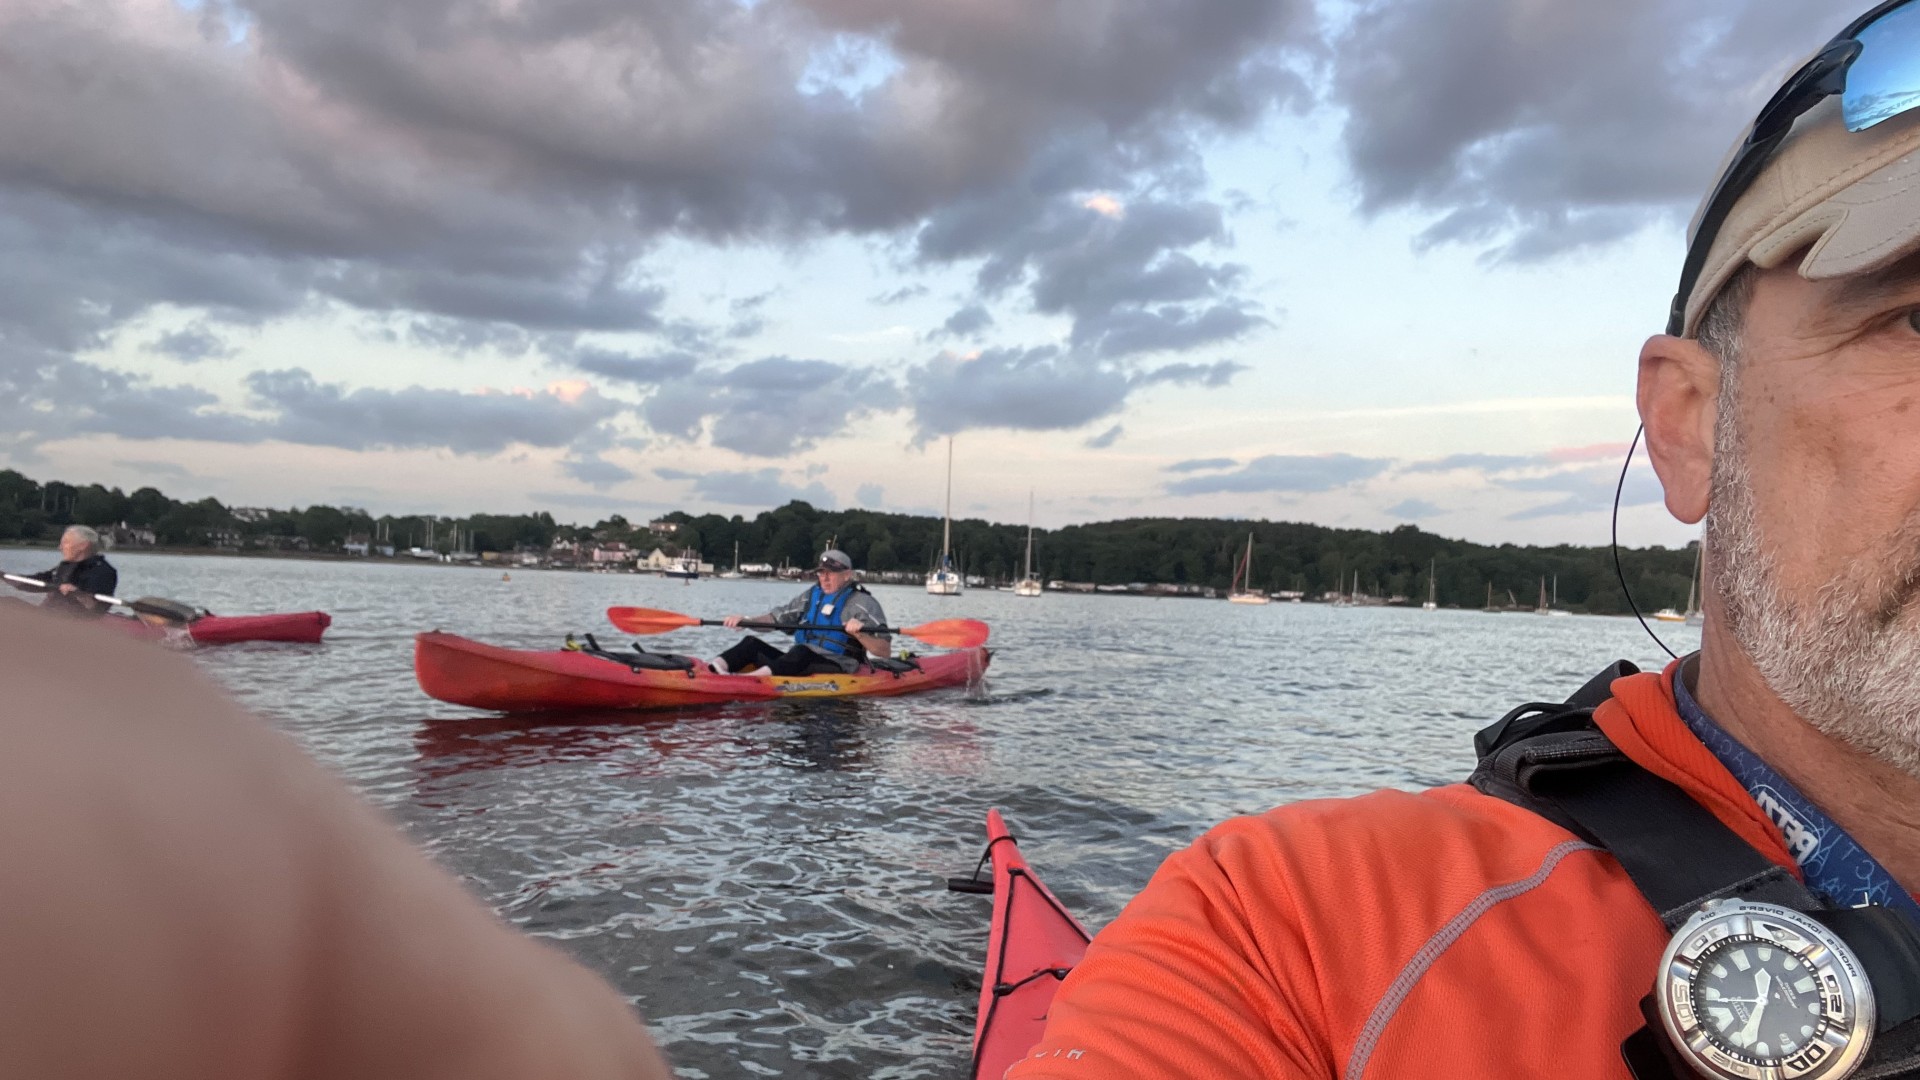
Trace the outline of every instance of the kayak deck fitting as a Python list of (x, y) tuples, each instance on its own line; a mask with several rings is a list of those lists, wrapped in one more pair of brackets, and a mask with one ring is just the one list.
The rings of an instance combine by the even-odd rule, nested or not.
[(1092, 937), (1029, 868), (997, 808), (987, 812), (988, 847), (980, 862), (992, 861), (991, 883), (979, 879), (980, 866), (971, 878), (948, 879), (949, 890), (976, 893), (990, 891), (994, 900), (973, 1045), (972, 1080), (999, 1080), (1012, 1065), (1024, 1057), (1041, 1038), (1052, 999), (1067, 975), (1083, 956)]
[(983, 675), (992, 654), (983, 647), (888, 663), (899, 671), (864, 666), (854, 673), (787, 677), (712, 673), (681, 658), (637, 651), (631, 654), (601, 650), (519, 650), (490, 645), (445, 632), (433, 631), (416, 636), (415, 675), (422, 690), (436, 699), (459, 705), (504, 712), (675, 707), (731, 701), (854, 696), (890, 696), (970, 683)]

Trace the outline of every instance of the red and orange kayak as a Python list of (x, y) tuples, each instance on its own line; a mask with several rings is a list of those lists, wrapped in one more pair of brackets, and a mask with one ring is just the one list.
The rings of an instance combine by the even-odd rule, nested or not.
[(165, 624), (154, 625), (135, 618), (112, 615), (102, 617), (102, 623), (130, 635), (147, 639), (180, 641), (183, 629), (186, 643), (199, 646), (221, 645), (250, 642), (319, 643), (332, 618), (325, 612), (312, 611), (245, 616), (203, 615), (187, 623), (184, 628)]
[(888, 696), (967, 684), (985, 672), (991, 654), (983, 647), (918, 658), (912, 669), (895, 672), (863, 667), (855, 673), (789, 677), (713, 674), (697, 664), (692, 670), (654, 670), (619, 662), (612, 654), (565, 650), (522, 650), (493, 646), (437, 630), (416, 636), (415, 673), (421, 689), (434, 698), (459, 705), (506, 712), (673, 707), (746, 700), (855, 696)]
[[(975, 1080), (998, 1080), (1033, 1048), (1043, 1033), (1050, 1005), (1062, 981), (1084, 955), (1091, 935), (1050, 892), (1026, 863), (998, 810), (990, 809), (987, 815), (988, 853), (992, 863), (992, 914), (974, 1038), (971, 1077)], [(955, 879), (948, 884), (957, 891), (980, 891), (979, 884)]]

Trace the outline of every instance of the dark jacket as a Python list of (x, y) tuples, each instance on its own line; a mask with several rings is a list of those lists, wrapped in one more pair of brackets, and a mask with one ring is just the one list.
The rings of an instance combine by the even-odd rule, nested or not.
[[(56, 568), (32, 576), (49, 583), (49, 589), (41, 606), (77, 614), (102, 615), (108, 610), (106, 605), (83, 601), (78, 594), (113, 595), (117, 587), (117, 571), (98, 553), (76, 562), (63, 561)], [(76, 595), (63, 595), (58, 590), (63, 584), (73, 584), (76, 590)]]

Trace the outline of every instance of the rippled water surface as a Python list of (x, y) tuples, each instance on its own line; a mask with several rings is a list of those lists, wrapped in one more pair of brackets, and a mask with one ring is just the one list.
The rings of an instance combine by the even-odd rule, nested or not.
[[(1633, 620), (1289, 605), (1256, 608), (1193, 600), (978, 592), (939, 599), (910, 588), (874, 588), (896, 626), (960, 614), (991, 622), (996, 653), (984, 687), (893, 699), (765, 703), (663, 713), (603, 713), (529, 722), (446, 705), (423, 696), (411, 675), (412, 634), (435, 627), (514, 647), (553, 647), (568, 630), (626, 641), (603, 620), (605, 606), (631, 603), (709, 616), (764, 610), (797, 591), (793, 585), (710, 580), (690, 585), (642, 577), (452, 567), (128, 554), (116, 554), (124, 595), (172, 596), (225, 614), (324, 609), (336, 619), (324, 646), (238, 645), (195, 654), (210, 672), (379, 804), (505, 918), (562, 946), (620, 986), (643, 1011), (683, 1077), (945, 1077), (964, 1075), (985, 941), (987, 899), (945, 892), (940, 880), (975, 865), (986, 808), (1002, 807), (1049, 885), (1093, 927), (1109, 921), (1167, 854), (1222, 818), (1300, 799), (1450, 782), (1471, 769), (1471, 733), (1521, 700), (1560, 699), (1616, 657), (1650, 666), (1662, 655)], [(725, 630), (695, 630), (650, 640), (669, 649), (713, 655), (733, 639)], [(48, 551), (1, 550), (0, 569), (36, 571), (55, 561)], [(1696, 630), (1663, 626), (1676, 651), (1697, 645)]]

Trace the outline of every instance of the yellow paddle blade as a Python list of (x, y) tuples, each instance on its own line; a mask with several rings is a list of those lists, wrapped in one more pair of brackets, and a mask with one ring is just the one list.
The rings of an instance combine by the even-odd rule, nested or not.
[(957, 618), (938, 620), (899, 630), (894, 632), (943, 648), (971, 648), (984, 644), (991, 630), (986, 623), (978, 620)]
[(701, 625), (702, 620), (691, 616), (663, 610), (618, 606), (607, 609), (607, 616), (613, 625), (625, 632), (636, 635), (647, 635), (661, 633), (684, 627)]

